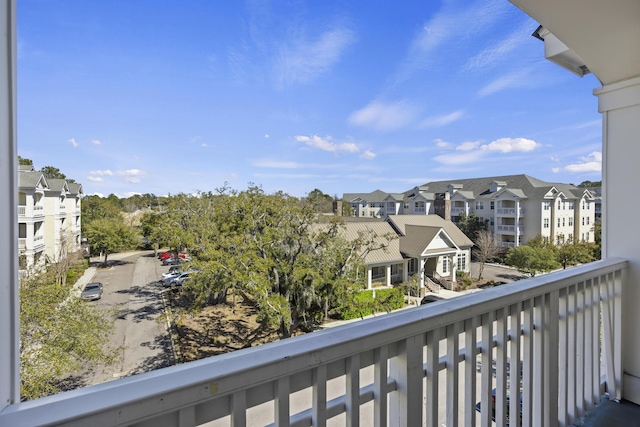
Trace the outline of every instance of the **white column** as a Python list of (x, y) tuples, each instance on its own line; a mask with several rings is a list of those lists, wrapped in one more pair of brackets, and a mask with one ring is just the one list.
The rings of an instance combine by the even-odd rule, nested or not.
[(519, 246), (520, 230), (519, 231), (520, 215), (520, 204), (519, 200), (516, 200), (515, 207), (516, 207), (515, 228), (515, 247)]
[(421, 289), (425, 287), (425, 258), (421, 257), (420, 256), (419, 261), (420, 287)]
[(454, 282), (456, 281), (456, 272), (457, 266), (455, 262), (453, 261), (456, 261), (456, 255), (454, 254), (455, 255), (450, 255), (450, 261), (449, 265), (451, 266), (451, 281)]
[(403, 261), (403, 267), (402, 280), (403, 282), (407, 282), (408, 280), (408, 265), (409, 261), (408, 260), (404, 260), (406, 261)]
[(629, 183), (640, 182), (640, 169), (637, 164), (640, 157), (640, 145), (638, 139), (640, 132), (640, 78), (634, 78), (629, 80), (605, 86), (593, 92), (599, 97), (599, 110), (603, 116), (603, 171), (602, 175), (603, 189), (602, 219), (603, 223), (603, 257), (622, 257), (629, 260), (629, 270), (623, 292), (622, 350), (623, 398), (640, 405), (640, 336), (637, 332), (637, 327), (640, 323), (640, 311), (636, 308), (640, 300), (640, 286), (635, 286), (640, 280), (640, 250), (639, 227), (629, 216), (629, 212), (640, 212), (640, 197), (629, 197), (628, 189)]
[(4, 196), (0, 209), (0, 259), (2, 263), (0, 270), (0, 379), (0, 410), (8, 405), (19, 402), (19, 353), (18, 330), (19, 326), (18, 313), (18, 270), (17, 243), (18, 233), (17, 202), (17, 171), (16, 114), (16, 7), (15, 0), (3, 0), (0, 4), (0, 59), (2, 63), (0, 71), (0, 173)]
[(391, 265), (387, 265), (386, 268), (386, 284), (387, 286), (391, 286)]
[(371, 266), (367, 266), (367, 289), (372, 289), (372, 268)]

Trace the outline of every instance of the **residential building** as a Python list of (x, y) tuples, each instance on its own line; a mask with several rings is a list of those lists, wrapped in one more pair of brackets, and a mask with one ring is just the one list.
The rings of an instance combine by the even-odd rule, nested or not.
[[(594, 241), (593, 224), (595, 220), (596, 195), (592, 191), (567, 184), (545, 182), (524, 174), (516, 175), (431, 182), (414, 188), (403, 193), (401, 203), (397, 194), (385, 194), (380, 190), (367, 194), (357, 194), (357, 201), (361, 212), (372, 212), (372, 200), (397, 201), (395, 213), (382, 209), (375, 212), (374, 216), (384, 216), (397, 214), (424, 215), (438, 214), (456, 223), (463, 214), (469, 216), (475, 214), (480, 220), (488, 222), (489, 228), (503, 247), (516, 247), (539, 235), (557, 244), (573, 241)], [(353, 204), (352, 194), (345, 194), (344, 198)]]
[[(469, 272), (472, 242), (452, 222), (435, 215), (421, 216), (407, 215), (403, 216), (391, 215), (385, 220), (359, 221), (355, 222), (347, 220), (341, 233), (347, 240), (355, 240), (364, 236), (372, 249), (364, 253), (364, 262), (367, 268), (367, 288), (371, 289), (375, 286), (389, 286), (407, 281), (412, 275), (419, 274), (420, 289), (436, 290), (441, 286), (452, 290), (452, 284), (456, 279), (456, 271)], [(316, 229), (328, 228), (327, 224), (317, 224)]]
[(79, 251), (81, 247), (81, 200), (84, 195), (81, 184), (69, 182), (64, 179), (46, 179), (42, 173), (37, 171), (30, 165), (20, 165), (18, 173), (18, 225), (19, 239), (18, 243), (19, 261), (21, 274), (25, 274), (30, 269), (39, 267), (48, 262), (56, 262), (61, 255)]
[(47, 181), (42, 173), (34, 171), (31, 166), (20, 167), (18, 173), (18, 239), (19, 267), (22, 274), (44, 262), (45, 240), (45, 191), (49, 188)]
[[(613, 402), (626, 401), (620, 408), (640, 404), (640, 311), (636, 309), (640, 301), (640, 225), (628, 219), (628, 212), (640, 211), (640, 198), (629, 198), (628, 183), (640, 181), (638, 134), (640, 130), (640, 55), (637, 44), (640, 39), (640, 3), (635, 0), (608, 2), (600, 0), (511, 0), (545, 28), (537, 34), (544, 40), (546, 57), (578, 75), (593, 71), (602, 86), (595, 91), (603, 121), (603, 260), (442, 302), (202, 360), (28, 402), (20, 402), (17, 261), (14, 256), (17, 237), (15, 142), (15, 64), (16, 60), (15, 1), (5, 0), (0, 4), (0, 24), (5, 43), (0, 43), (0, 89), (2, 93), (0, 115), (0, 170), (5, 188), (0, 206), (0, 362), (0, 425), (115, 425), (194, 426), (221, 419), (234, 426), (247, 424), (258, 405), (268, 406), (269, 416), (258, 421), (275, 425), (325, 425), (327, 420), (339, 416), (346, 426), (365, 425), (364, 416), (371, 416), (370, 425), (416, 426), (425, 425), (491, 425), (494, 416), (498, 425), (507, 425), (507, 408), (521, 407), (523, 426), (565, 426), (574, 424), (606, 394)], [(293, 408), (290, 396), (304, 389), (313, 390), (306, 404)], [(342, 391), (327, 398), (327, 383), (343, 382)], [(374, 370), (371, 381), (362, 379), (364, 370)], [(627, 425), (637, 424), (637, 417), (629, 420)]]

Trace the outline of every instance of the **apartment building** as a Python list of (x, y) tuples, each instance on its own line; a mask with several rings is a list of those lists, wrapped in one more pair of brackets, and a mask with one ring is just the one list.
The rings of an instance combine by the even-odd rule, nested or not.
[[(574, 241), (594, 241), (593, 227), (597, 196), (590, 190), (567, 184), (545, 182), (527, 175), (515, 175), (432, 182), (410, 189), (401, 195), (377, 191), (367, 194), (344, 193), (344, 199), (353, 206), (357, 203), (358, 209), (354, 209), (354, 216), (385, 217), (391, 215), (426, 215), (437, 214), (456, 223), (462, 214), (469, 216), (475, 213), (480, 220), (487, 221), (490, 229), (503, 247), (514, 247), (525, 243), (530, 239), (540, 235), (558, 244)], [(381, 207), (380, 201), (387, 204)]]
[(81, 184), (69, 182), (64, 179), (49, 179), (29, 165), (21, 165), (18, 172), (18, 221), (19, 239), (18, 243), (20, 271), (24, 274), (27, 270), (42, 265), (47, 262), (55, 262), (62, 256), (81, 249), (81, 200), (84, 195)]

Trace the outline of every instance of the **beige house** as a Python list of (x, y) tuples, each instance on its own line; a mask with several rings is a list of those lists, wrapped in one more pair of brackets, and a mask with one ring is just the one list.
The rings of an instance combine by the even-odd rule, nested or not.
[[(361, 237), (367, 238), (375, 249), (362, 254), (367, 268), (367, 288), (371, 289), (375, 286), (389, 286), (406, 281), (415, 274), (419, 274), (421, 289), (437, 290), (441, 287), (451, 288), (456, 279), (456, 271), (469, 272), (470, 254), (473, 243), (450, 221), (445, 220), (436, 215), (420, 216), (399, 216), (391, 215), (385, 221), (379, 220), (351, 222), (347, 221), (342, 231), (346, 239), (355, 240)], [(319, 229), (327, 225), (317, 225)]]
[(45, 191), (49, 188), (47, 181), (42, 173), (33, 171), (32, 167), (21, 166), (18, 172), (18, 241), (19, 267), (21, 274), (34, 267), (44, 262), (45, 242)]

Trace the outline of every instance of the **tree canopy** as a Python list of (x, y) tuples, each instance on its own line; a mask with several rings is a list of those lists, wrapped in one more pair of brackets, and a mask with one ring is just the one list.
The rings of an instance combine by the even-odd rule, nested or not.
[(110, 253), (135, 247), (138, 241), (135, 231), (130, 227), (125, 224), (121, 216), (109, 218), (109, 217), (94, 219), (86, 224), (85, 234), (88, 239), (91, 246), (91, 251), (94, 255), (100, 253), (104, 255), (104, 263), (106, 264)]
[(477, 241), (479, 232), (488, 230), (488, 220), (482, 220), (474, 213), (469, 216), (464, 213), (461, 213), (458, 220), (456, 224), (461, 231), (468, 237), (473, 241)]
[(356, 239), (348, 240), (342, 237), (342, 224), (338, 218), (328, 224), (317, 226), (317, 206), (312, 197), (301, 201), (284, 193), (265, 194), (261, 188), (252, 185), (246, 190), (240, 192), (224, 188), (214, 193), (200, 193), (194, 196), (181, 194), (169, 198), (165, 208), (153, 214), (146, 215), (143, 224), (146, 238), (158, 242), (163, 242), (176, 250), (188, 250), (194, 259), (192, 266), (200, 271), (183, 285), (182, 292), (191, 301), (195, 309), (226, 302), (228, 296), (252, 301), (259, 310), (260, 319), (277, 327), (281, 337), (287, 337), (299, 330), (308, 330), (321, 321), (355, 293), (363, 288), (365, 276), (362, 255), (375, 247), (373, 236), (363, 234)]
[(530, 275), (532, 277), (539, 273), (553, 270), (559, 267), (558, 261), (556, 260), (556, 256), (552, 248), (545, 246), (537, 246), (521, 245), (514, 248), (510, 248), (505, 259), (507, 264), (517, 268), (521, 273)]

